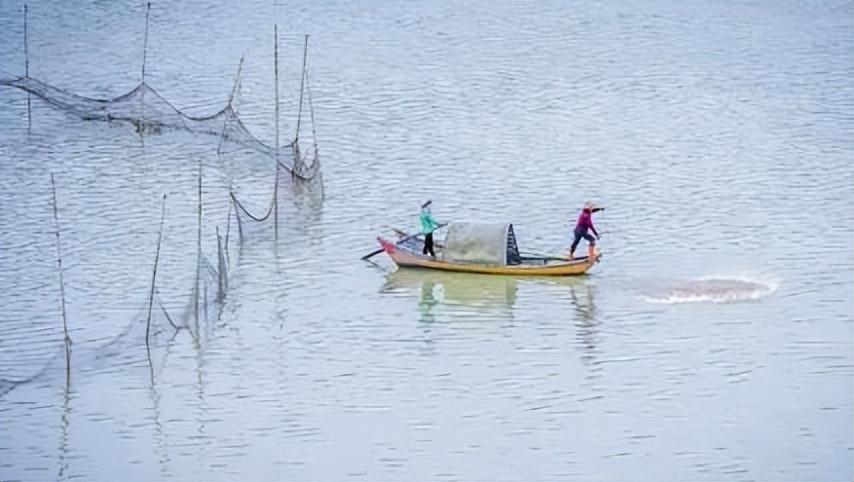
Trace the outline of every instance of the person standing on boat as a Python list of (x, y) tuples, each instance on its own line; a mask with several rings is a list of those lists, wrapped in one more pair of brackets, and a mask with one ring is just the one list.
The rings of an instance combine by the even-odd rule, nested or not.
[(428, 253), (435, 259), (435, 254), (433, 244), (433, 232), (441, 226), (432, 216), (430, 209), (430, 205), (432, 204), (432, 200), (427, 200), (421, 207), (420, 221), (422, 229), (422, 233), (425, 237), (424, 247), (422, 253), (426, 255)]
[[(569, 258), (574, 258), (574, 254), (578, 244), (582, 238), (586, 239), (588, 243), (588, 257), (592, 260), (595, 256), (595, 248), (596, 242), (599, 238), (599, 234), (595, 228), (592, 221), (592, 214), (596, 212), (605, 209), (596, 207), (590, 202), (586, 202), (579, 217), (574, 230), (574, 239), (570, 247)], [(595, 237), (590, 235), (587, 231), (591, 231)]]

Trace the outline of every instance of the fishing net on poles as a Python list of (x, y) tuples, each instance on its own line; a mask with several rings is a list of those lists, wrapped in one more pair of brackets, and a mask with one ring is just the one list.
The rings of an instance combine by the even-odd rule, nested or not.
[[(168, 277), (160, 272), (153, 286), (152, 307), (149, 320), (147, 305), (148, 292), (138, 291), (138, 311), (116, 319), (117, 325), (106, 327), (104, 333), (91, 333), (78, 337), (72, 332), (71, 373), (97, 371), (106, 366), (145, 364), (146, 339), (153, 351), (180, 332), (191, 335), (195, 346), (203, 347), (221, 321), (229, 289), (230, 271), (240, 263), (241, 246), (248, 240), (262, 239), (276, 232), (281, 188), (291, 174), (281, 162), (264, 158), (260, 163), (269, 165), (269, 170), (258, 172), (257, 152), (248, 144), (229, 134), (227, 117), (223, 115), (219, 133), (220, 142), (206, 182), (201, 161), (198, 174), (198, 197), (194, 211), (196, 216), (198, 244), (194, 252), (192, 280), (188, 279), (186, 262), (182, 264), (185, 275)], [(0, 363), (0, 396), (22, 385), (48, 377), (57, 381), (65, 371), (65, 350), (60, 319), (57, 312), (52, 319), (46, 315), (46, 331), (33, 337), (40, 344), (26, 352), (3, 349), (1, 360), (21, 361), (15, 366)], [(53, 231), (42, 228), (49, 220), (37, 215), (32, 220), (34, 235), (43, 240), (53, 239)], [(178, 227), (166, 225), (163, 250), (170, 250), (169, 233)], [(135, 263), (142, 267), (151, 265), (151, 261), (144, 256)], [(202, 198), (203, 188), (220, 193)], [(181, 254), (173, 253), (173, 258), (188, 259), (186, 249)], [(228, 179), (235, 184), (226, 191), (221, 191)], [(59, 291), (50, 280), (47, 292)], [(68, 324), (73, 327), (79, 319), (71, 316)], [(65, 283), (76, 291), (73, 277)], [(191, 199), (196, 197), (185, 190), (183, 196)], [(243, 169), (235, 179), (233, 169)], [(208, 145), (203, 152), (212, 153), (212, 146)], [(9, 336), (25, 336), (18, 330)], [(49, 245), (40, 247), (49, 254)], [(211, 133), (216, 125), (211, 123)]]
[[(237, 261), (230, 261), (228, 244), (218, 223), (203, 215), (201, 169), (199, 175), (199, 197), (196, 205), (198, 222), (195, 257), (191, 263), (184, 263), (172, 270), (164, 270), (166, 264), (187, 258), (187, 249), (180, 246), (181, 235), (176, 229), (186, 231), (186, 223), (167, 224), (165, 207), (156, 249), (153, 243), (144, 258), (133, 264), (148, 268), (151, 280), (145, 290), (136, 290), (118, 311), (106, 317), (106, 325), (87, 321), (87, 329), (80, 330), (79, 320), (87, 320), (86, 309), (73, 311), (67, 319), (72, 342), (70, 346), (70, 377), (114, 366), (143, 367), (151, 364), (153, 353), (166, 342), (182, 332), (189, 334), (198, 348), (202, 349), (221, 322), (229, 287), (229, 270)], [(54, 381), (67, 373), (62, 320), (58, 308), (66, 299), (60, 287), (65, 286), (65, 293), (79, 292), (78, 283), (88, 281), (86, 275), (68, 276), (67, 271), (78, 272), (87, 268), (72, 257), (72, 263), (59, 272), (66, 271), (65, 283), (48, 280), (37, 286), (38, 294), (29, 303), (41, 298), (42, 309), (35, 312), (34, 324), (12, 322), (9, 330), (0, 329), (4, 339), (0, 341), (0, 397), (19, 386), (50, 377)], [(55, 232), (41, 228), (31, 244), (21, 247), (24, 253), (35, 253), (45, 269), (65, 255), (50, 252)], [(48, 216), (34, 212), (31, 223), (34, 231), (48, 222)], [(215, 240), (203, 239), (209, 236), (201, 227), (214, 223)], [(18, 318), (25, 319), (24, 306), (14, 306)], [(193, 274), (186, 277), (187, 264), (192, 264)], [(33, 332), (20, 330), (26, 326), (38, 328)], [(56, 310), (44, 309), (45, 303), (55, 306)], [(229, 220), (221, 219), (224, 228), (228, 228)], [(170, 244), (170, 232), (178, 242)]]
[[(247, 206), (246, 200), (237, 193), (233, 185), (228, 192), (230, 204), (229, 213), (234, 213), (235, 225), (241, 250), (247, 239), (258, 238), (258, 229), (272, 228), (275, 237), (277, 236), (278, 224), (280, 172), (280, 167), (276, 165), (270, 194), (265, 196), (268, 200), (265, 205), (259, 206), (255, 203)], [(229, 216), (226, 228), (231, 238), (231, 216)]]
[[(242, 58), (232, 92), (224, 107), (208, 115), (191, 115), (170, 102), (145, 80), (145, 60), (144, 56), (142, 82), (125, 94), (112, 98), (86, 97), (29, 76), (29, 70), (21, 77), (0, 79), (0, 85), (27, 93), (29, 119), (30, 96), (61, 112), (83, 120), (131, 124), (141, 137), (172, 131), (210, 136), (217, 139), (215, 169), (243, 166), (255, 171), (243, 177), (227, 173), (228, 192), (219, 199), (202, 199), (203, 175), (201, 163), (199, 167), (196, 246), (191, 268), (187, 249), (180, 249), (170, 242), (169, 234), (179, 226), (162, 225), (154, 259), (142, 258), (135, 264), (154, 267), (168, 263), (160, 257), (162, 250), (171, 252), (173, 260), (187, 260), (173, 267), (173, 273), (156, 272), (145, 291), (134, 292), (125, 312), (107, 326), (95, 326), (88, 331), (108, 328), (103, 332), (85, 334), (71, 329), (70, 375), (116, 365), (152, 364), (152, 353), (179, 333), (189, 333), (196, 347), (202, 347), (222, 320), (228, 296), (231, 270), (239, 264), (240, 252), (245, 240), (263, 236), (260, 231), (272, 232), (278, 241), (281, 184), (289, 177), (303, 182), (294, 182), (293, 188), (312, 191), (316, 185), (323, 189), (312, 99), (305, 56), (300, 93), (300, 117), (303, 111), (303, 87), (312, 132), (300, 141), (299, 121), (294, 140), (281, 146), (264, 143), (247, 128), (238, 112), (236, 95), (239, 91)], [(4, 332), (1, 325), (0, 352), (0, 397), (17, 387), (51, 375), (66, 373), (66, 347), (60, 314), (44, 313), (40, 332), (32, 334), (13, 330)], [(64, 304), (66, 299), (60, 288), (68, 284), (72, 292), (79, 290), (73, 277), (57, 287), (50, 281), (43, 282), (41, 287)], [(17, 336), (39, 338), (27, 354), (9, 348)], [(227, 208), (226, 219), (205, 217), (203, 204), (221, 202), (217, 216)], [(265, 182), (248, 182), (247, 178), (258, 180), (258, 165), (271, 167), (260, 176)], [(67, 319), (70, 328), (88, 328), (76, 324), (75, 313)], [(65, 268), (85, 270), (86, 259)], [(22, 361), (17, 365), (5, 364), (7, 360)], [(45, 232), (34, 234), (40, 241)], [(26, 53), (26, 13), (25, 9), (25, 57)], [(53, 303), (45, 297), (39, 303)], [(266, 180), (273, 180), (272, 190)]]
[[(146, 365), (147, 348), (153, 352), (161, 345), (183, 331), (190, 334), (197, 346), (203, 346), (215, 330), (223, 312), (228, 284), (227, 278), (228, 272), (224, 251), (220, 249), (214, 262), (206, 256), (202, 257), (197, 282), (180, 305), (168, 304), (165, 300), (173, 289), (169, 280), (159, 280), (155, 283), (150, 315), (147, 308), (148, 301), (141, 292), (139, 299), (140, 309), (116, 332), (108, 338), (90, 339), (78, 339), (72, 334), (71, 354), (70, 358), (72, 378), (75, 373), (97, 371), (109, 365)], [(58, 315), (52, 333), (40, 333), (40, 337), (48, 336), (50, 340), (41, 340), (41, 348), (15, 367), (7, 366), (0, 370), (0, 397), (19, 386), (48, 377), (64, 375), (66, 366), (65, 349)], [(78, 320), (71, 318), (69, 324), (74, 325)], [(18, 355), (23, 352), (19, 351), (9, 355)]]
[[(212, 333), (221, 314), (227, 289), (223, 267), (216, 267), (205, 258), (200, 277), (200, 283), (192, 290), (185, 303), (177, 309), (167, 308), (159, 289), (156, 285), (150, 317), (147, 308), (142, 308), (114, 335), (106, 339), (86, 340), (73, 340), (71, 347), (71, 375), (96, 371), (110, 365), (145, 365), (147, 350), (146, 335), (148, 335), (148, 345), (152, 351), (182, 331), (187, 331), (198, 345), (204, 345), (205, 341)], [(58, 377), (65, 374), (65, 349), (60, 328), (46, 344), (51, 348), (40, 355), (41, 362), (31, 361), (28, 369), (4, 367), (0, 375), (0, 397), (20, 386), (49, 377)], [(144, 305), (146, 300), (141, 299), (139, 304)]]
[(277, 149), (263, 142), (250, 132), (241, 119), (230, 100), (222, 109), (208, 116), (193, 116), (186, 114), (159, 94), (157, 90), (143, 82), (126, 94), (110, 99), (98, 99), (78, 95), (29, 77), (20, 77), (15, 79), (0, 79), (0, 85), (20, 89), (41, 99), (57, 109), (85, 120), (131, 123), (140, 134), (160, 133), (164, 130), (182, 130), (198, 134), (208, 135), (232, 142), (268, 159), (272, 162), (278, 162), (281, 167), (299, 179), (308, 180), (316, 178), (320, 171), (320, 163), (316, 147), (303, 154), (297, 141), (293, 141)]

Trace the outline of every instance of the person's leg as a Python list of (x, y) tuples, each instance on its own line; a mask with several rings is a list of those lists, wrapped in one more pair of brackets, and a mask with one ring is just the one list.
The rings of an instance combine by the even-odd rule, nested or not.
[(580, 233), (575, 233), (574, 235), (574, 239), (571, 245), (569, 255), (570, 258), (574, 258), (574, 253), (582, 237)]
[(595, 249), (596, 241), (594, 237), (588, 233), (583, 236), (588, 242), (588, 258), (592, 261), (595, 257)]
[(431, 238), (431, 235), (429, 234), (428, 233), (425, 237), (424, 246), (423, 244), (422, 254), (426, 255), (428, 252), (428, 243)]
[(433, 235), (434, 234), (430, 233), (426, 235), (425, 240), (425, 247), (427, 251), (429, 251), (430, 255), (435, 258), (435, 254), (433, 246)]

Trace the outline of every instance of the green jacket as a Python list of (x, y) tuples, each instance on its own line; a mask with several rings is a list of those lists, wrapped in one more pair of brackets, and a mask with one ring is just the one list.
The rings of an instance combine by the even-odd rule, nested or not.
[(428, 211), (422, 211), (420, 217), (420, 221), (422, 229), (422, 233), (426, 235), (431, 233), (438, 229), (439, 225)]

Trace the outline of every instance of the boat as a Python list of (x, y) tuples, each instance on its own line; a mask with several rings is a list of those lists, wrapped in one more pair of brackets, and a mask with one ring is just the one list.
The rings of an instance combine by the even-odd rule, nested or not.
[(496, 275), (539, 276), (572, 276), (583, 275), (600, 260), (601, 256), (598, 252), (592, 257), (586, 256), (569, 259), (564, 257), (554, 256), (521, 254), (518, 248), (512, 224), (450, 223), (444, 241), (435, 245), (436, 257), (421, 254), (424, 242), (416, 236), (410, 236), (396, 242), (379, 237), (378, 241), (385, 252), (399, 267), (430, 269), (457, 272)]

